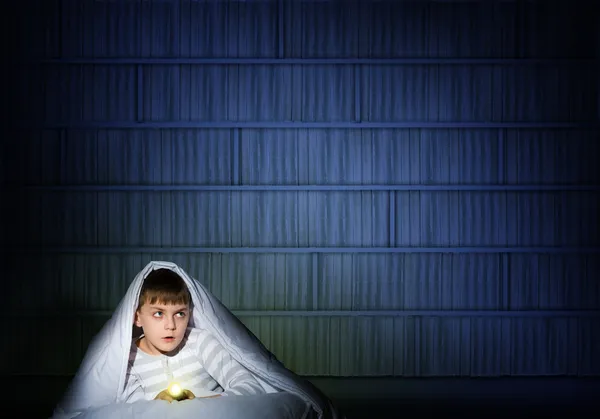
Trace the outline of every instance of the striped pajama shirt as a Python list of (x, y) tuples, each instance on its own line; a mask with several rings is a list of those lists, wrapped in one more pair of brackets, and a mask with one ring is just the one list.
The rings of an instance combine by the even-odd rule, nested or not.
[(228, 351), (222, 347), (215, 337), (206, 330), (193, 328), (188, 328), (180, 349), (176, 354), (171, 356), (161, 355), (150, 355), (140, 350), (133, 341), (131, 348), (127, 375), (125, 385), (125, 402), (134, 402), (140, 400), (153, 400), (160, 392), (164, 390), (174, 381), (180, 384), (182, 388), (191, 390), (194, 394), (198, 395), (206, 391), (218, 392), (224, 395), (252, 395), (266, 392), (249, 371), (232, 358)]

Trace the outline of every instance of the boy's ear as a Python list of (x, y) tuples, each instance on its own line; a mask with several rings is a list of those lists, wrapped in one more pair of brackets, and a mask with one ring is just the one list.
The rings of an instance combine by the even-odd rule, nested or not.
[(139, 311), (137, 309), (134, 316), (134, 322), (136, 326), (141, 327), (143, 327), (142, 326), (139, 315)]

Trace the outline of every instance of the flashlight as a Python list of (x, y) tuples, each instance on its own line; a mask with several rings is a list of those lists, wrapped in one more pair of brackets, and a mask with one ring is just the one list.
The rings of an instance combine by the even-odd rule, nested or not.
[(174, 399), (178, 401), (182, 400), (185, 396), (184, 392), (180, 385), (177, 383), (173, 383), (171, 384), (170, 384), (167, 390), (168, 390), (169, 395), (171, 395)]

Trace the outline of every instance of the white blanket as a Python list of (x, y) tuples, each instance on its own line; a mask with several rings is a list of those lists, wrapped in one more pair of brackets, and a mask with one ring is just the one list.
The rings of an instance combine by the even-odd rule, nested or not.
[[(241, 321), (201, 284), (173, 263), (155, 261), (149, 263), (135, 278), (110, 319), (92, 341), (80, 366), (64, 397), (55, 409), (53, 418), (58, 419), (102, 417), (138, 417), (163, 419), (167, 417), (179, 417), (189, 419), (196, 417), (239, 417), (240, 412), (244, 412), (243, 417), (253, 417), (249, 410), (237, 410), (245, 404), (256, 407), (262, 403), (265, 415), (271, 408), (271, 413), (281, 410), (281, 418), (313, 417), (320, 419), (342, 419), (341, 415), (326, 396), (309, 382), (284, 367), (245, 326)], [(192, 298), (193, 308), (189, 326), (209, 329), (234, 358), (248, 369), (261, 384), (268, 394), (243, 400), (246, 396), (211, 399), (200, 399), (171, 404), (161, 401), (152, 401), (133, 403), (125, 403), (123, 392), (129, 352), (135, 328), (133, 321), (143, 280), (151, 271), (160, 268), (167, 268), (179, 274), (187, 284)], [(300, 400), (310, 411), (295, 415), (303, 409), (297, 408), (296, 400)], [(170, 414), (165, 414), (164, 409), (169, 409)], [(283, 395), (275, 395), (271, 393), (287, 393)], [(238, 400), (225, 402), (229, 398)]]
[(225, 397), (214, 399), (206, 399), (198, 398), (170, 404), (165, 401), (139, 401), (132, 403), (115, 403), (104, 406), (89, 409), (79, 415), (76, 419), (128, 419), (132, 418), (171, 419), (297, 419), (316, 419), (316, 414), (309, 404), (301, 400), (298, 396), (284, 392), (277, 392), (264, 395), (231, 397)]

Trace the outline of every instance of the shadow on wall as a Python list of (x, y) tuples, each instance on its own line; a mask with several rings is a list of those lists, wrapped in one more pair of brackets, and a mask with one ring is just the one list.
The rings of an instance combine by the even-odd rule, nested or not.
[[(574, 57), (591, 58), (596, 60), (596, 65), (591, 67), (590, 71), (599, 72), (598, 60), (600, 59), (600, 30), (598, 24), (600, 14), (591, 2), (582, 2), (580, 3), (571, 3), (569, 10), (573, 11), (572, 24), (572, 30), (563, 34), (567, 39)], [(573, 93), (576, 97), (579, 92), (583, 98), (587, 98), (587, 102), (581, 103), (581, 113), (580, 118), (587, 122), (592, 121), (596, 122), (595, 132), (598, 133), (598, 124), (600, 124), (600, 77), (585, 78), (594, 81), (589, 85), (579, 84), (582, 91)], [(582, 173), (583, 179), (578, 180), (584, 184), (591, 183), (596, 185), (600, 184), (600, 164), (598, 164), (598, 156), (600, 156), (600, 141), (596, 141), (592, 153), (585, 158), (591, 159), (592, 164), (584, 164), (592, 173)], [(585, 236), (580, 238), (580, 247), (600, 246), (600, 217), (597, 217), (593, 225), (587, 225), (583, 231)], [(595, 205), (594, 212), (600, 215), (600, 201), (597, 197), (599, 193), (595, 191), (596, 199), (590, 199), (588, 203), (583, 199), (582, 205)], [(579, 166), (584, 162), (573, 160), (572, 165)], [(584, 94), (590, 91), (597, 93), (594, 95)], [(600, 282), (600, 277), (596, 276), (595, 280)], [(577, 77), (577, 70), (572, 74)]]

